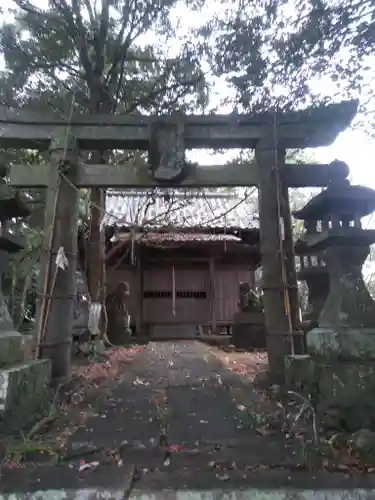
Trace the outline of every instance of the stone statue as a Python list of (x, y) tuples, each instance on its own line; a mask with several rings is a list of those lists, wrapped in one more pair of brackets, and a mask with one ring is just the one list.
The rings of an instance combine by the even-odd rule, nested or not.
[(122, 282), (117, 285), (115, 290), (111, 293), (107, 295), (106, 304), (108, 319), (108, 337), (111, 342), (115, 344), (122, 344), (131, 336), (130, 323), (130, 317), (128, 309), (128, 299), (130, 295), (130, 287), (128, 282)]
[(239, 288), (239, 299), (238, 306), (241, 312), (258, 313), (263, 312), (262, 302), (260, 298), (247, 282), (241, 282)]

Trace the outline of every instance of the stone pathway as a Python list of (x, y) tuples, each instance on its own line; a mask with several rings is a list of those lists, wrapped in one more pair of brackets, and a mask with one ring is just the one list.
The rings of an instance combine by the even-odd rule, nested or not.
[[(120, 384), (114, 383), (111, 394), (105, 403), (98, 401), (93, 404), (91, 414), (68, 440), (68, 451), (75, 452), (74, 457), (57, 466), (28, 466), (22, 469), (3, 469), (0, 473), (1, 491), (5, 493), (24, 492), (12, 496), (0, 495), (0, 500), (32, 498), (31, 492), (46, 491), (45, 495), (36, 497), (49, 499), (70, 498), (146, 499), (185, 498), (185, 492), (193, 492), (195, 498), (238, 498), (265, 498), (264, 488), (274, 487), (274, 498), (286, 499), (290, 488), (299, 488), (303, 493), (292, 498), (323, 498), (320, 492), (306, 496), (306, 488), (345, 488), (344, 494), (336, 498), (351, 498), (345, 492), (359, 486), (346, 474), (312, 473), (300, 466), (303, 459), (296, 448), (288, 442), (282, 434), (260, 435), (256, 422), (244, 424), (244, 408), (232, 399), (234, 391), (243, 391), (248, 397), (247, 409), (251, 409), (251, 400), (256, 398), (256, 393), (244, 385), (239, 376), (231, 372), (211, 354), (207, 346), (198, 342), (152, 343), (128, 366)], [(353, 498), (375, 498), (375, 479), (371, 477), (360, 480), (361, 486), (371, 492), (368, 497), (353, 496)], [(167, 424), (167, 447), (162, 448), (158, 446), (162, 429)], [(100, 464), (81, 472), (82, 461)], [(88, 453), (91, 447), (97, 452)]]
[[(87, 447), (119, 447), (123, 450), (125, 457), (135, 456), (135, 451), (149, 450), (147, 460), (152, 455), (159, 441), (163, 428), (166, 427), (168, 444), (180, 452), (177, 460), (181, 461), (181, 453), (225, 453), (219, 450), (231, 448), (225, 452), (234, 462), (236, 453), (247, 464), (255, 464), (267, 462), (271, 465), (287, 464), (296, 461), (295, 454), (282, 437), (260, 436), (253, 427), (243, 424), (244, 413), (238, 409), (230, 391), (236, 383), (242, 385), (238, 375), (232, 374), (211, 355), (207, 346), (198, 342), (166, 342), (164, 343), (150, 343), (145, 350), (133, 363), (124, 381), (113, 392), (111, 397), (104, 404), (100, 403), (82, 427), (69, 438), (68, 446), (76, 450)], [(195, 463), (200, 460), (195, 456)]]

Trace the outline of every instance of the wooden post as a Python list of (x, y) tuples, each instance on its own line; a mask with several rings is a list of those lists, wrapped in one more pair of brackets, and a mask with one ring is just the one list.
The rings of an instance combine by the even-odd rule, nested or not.
[[(287, 279), (291, 318), (293, 332), (300, 332), (301, 328), (301, 323), (300, 308), (297, 283), (297, 274), (295, 264), (295, 256), (293, 239), (293, 235), (289, 197), (288, 187), (283, 183), (281, 185), (282, 204), (281, 208), (284, 227), (284, 250), (285, 264)], [(301, 355), (304, 351), (303, 335), (295, 335), (293, 339), (294, 345), (294, 352)]]
[(209, 261), (209, 289), (210, 299), (211, 321), (211, 325), (212, 333), (216, 333), (217, 326), (216, 323), (216, 318), (215, 295), (215, 264), (214, 257), (211, 257)]
[(139, 249), (138, 249), (136, 273), (136, 282), (137, 284), (135, 292), (137, 294), (136, 305), (137, 303), (136, 316), (136, 326), (137, 336), (141, 336), (143, 332), (142, 331), (142, 317), (143, 295), (143, 278), (142, 263)]
[(105, 190), (96, 188), (91, 190), (90, 197), (90, 201), (91, 205), (90, 210), (91, 215), (88, 251), (88, 286), (91, 299), (94, 302), (101, 302), (104, 297), (103, 283), (103, 258), (102, 254), (103, 250), (103, 232), (101, 226), (101, 222), (103, 215), (102, 211), (105, 209)]
[[(78, 152), (74, 138), (66, 135), (52, 140), (50, 148), (51, 160), (46, 204), (43, 252), (41, 263), (42, 311), (48, 312), (43, 329), (45, 333), (40, 345), (40, 356), (52, 359), (52, 377), (55, 383), (64, 383), (71, 378), (71, 343), (74, 300), (76, 289), (77, 244), (78, 230), (77, 224), (78, 212), (78, 200), (79, 194), (74, 185), (75, 175), (78, 163)], [(68, 267), (64, 269), (58, 269), (55, 262), (58, 250), (62, 246), (68, 262)]]
[(259, 208), (260, 230), (260, 242), (262, 261), (263, 289), (264, 293), (263, 297), (267, 335), (267, 342), (269, 372), (270, 376), (276, 380), (282, 379), (284, 375), (284, 357), (289, 351), (290, 342), (288, 338), (289, 328), (289, 321), (285, 310), (284, 287), (282, 276), (282, 265), (280, 251), (280, 224), (278, 206), (278, 193), (277, 178), (275, 174), (276, 160), (281, 170), (285, 160), (285, 150), (279, 150), (275, 151), (273, 141), (259, 142), (255, 150), (259, 184)]
[[(100, 302), (105, 308), (106, 290), (106, 272), (105, 249), (105, 232), (101, 222), (105, 211), (105, 201), (106, 193), (105, 189), (92, 187), (90, 194), (90, 213), (91, 217), (88, 249), (87, 256), (87, 270), (88, 286), (89, 292), (92, 302)], [(91, 163), (105, 164), (108, 160), (108, 152), (94, 151), (91, 157)], [(101, 334), (105, 337), (106, 332), (104, 330), (105, 323), (102, 315), (100, 323)]]

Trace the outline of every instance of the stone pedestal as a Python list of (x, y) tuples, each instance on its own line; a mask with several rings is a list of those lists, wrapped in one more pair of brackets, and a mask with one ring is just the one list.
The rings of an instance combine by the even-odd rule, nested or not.
[(333, 245), (324, 251), (323, 255), (329, 272), (330, 290), (318, 319), (318, 326), (308, 331), (306, 340), (308, 356), (286, 356), (286, 373), (288, 385), (296, 390), (312, 395), (316, 402), (320, 420), (331, 426), (353, 432), (361, 428), (375, 428), (375, 305), (366, 288), (362, 277), (361, 268), (368, 252), (368, 247), (352, 245), (340, 246)]
[(49, 360), (31, 360), (30, 345), (31, 341), (29, 337), (12, 330), (0, 331), (0, 432), (12, 431), (26, 426), (34, 421), (47, 410), (50, 399), (50, 388), (51, 368)]
[(375, 328), (355, 328), (341, 327), (339, 331), (329, 328), (325, 328), (320, 326), (311, 330), (307, 336), (307, 340), (308, 352), (313, 355), (321, 357), (328, 357), (333, 360), (356, 360), (360, 361), (364, 360), (375, 360)]
[(12, 197), (12, 193), (3, 193), (7, 185), (0, 181), (0, 202), (0, 292), (0, 433), (18, 431), (24, 427), (29, 425), (42, 416), (49, 406), (50, 396), (51, 364), (49, 360), (33, 360), (33, 338), (28, 335), (22, 335), (15, 330), (2, 291), (2, 275), (8, 260), (8, 254), (20, 251), (23, 247), (22, 239), (8, 232), (7, 221), (14, 217), (27, 216), (29, 212), (16, 197)]
[(369, 251), (368, 247), (349, 245), (341, 247), (334, 245), (324, 250), (324, 256), (329, 272), (330, 290), (319, 318), (319, 325), (307, 334), (307, 347), (310, 354), (321, 356), (327, 356), (333, 359), (371, 359), (375, 359), (375, 303), (371, 297), (364, 283), (361, 270)]
[(231, 340), (232, 344), (239, 348), (253, 349), (266, 347), (266, 333), (263, 313), (238, 312), (234, 316), (234, 323), (232, 327), (232, 338)]
[(50, 398), (49, 384), (51, 375), (51, 369), (49, 360), (43, 360), (27, 361), (15, 364), (0, 370), (0, 431), (4, 431), (11, 432), (29, 425), (45, 414), (48, 409), (48, 405)]

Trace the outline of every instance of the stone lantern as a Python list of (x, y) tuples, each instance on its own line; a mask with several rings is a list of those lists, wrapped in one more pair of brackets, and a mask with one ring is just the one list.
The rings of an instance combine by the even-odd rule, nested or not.
[(9, 255), (24, 249), (24, 242), (21, 237), (9, 231), (8, 223), (11, 219), (24, 217), (30, 214), (29, 209), (4, 181), (0, 178), (0, 300), (0, 430), (8, 430), (19, 429), (28, 424), (42, 413), (48, 406), (50, 375), (50, 361), (46, 359), (42, 360), (36, 360), (30, 359), (30, 336), (20, 334), (15, 329), (4, 298), (2, 287), (2, 277), (8, 262)]
[(375, 355), (375, 305), (364, 283), (362, 275), (362, 266), (369, 253), (369, 245), (375, 242), (375, 230), (363, 229), (361, 225), (361, 218), (375, 211), (375, 191), (366, 187), (350, 185), (347, 180), (338, 185), (334, 184), (315, 197), (302, 209), (294, 215), (309, 221), (304, 238), (307, 249), (319, 256), (326, 264), (329, 277), (329, 293), (318, 319), (318, 326), (309, 333), (307, 341), (309, 352), (323, 354), (327, 352), (341, 356), (347, 354), (351, 356), (358, 347), (358, 336), (374, 345)]
[[(351, 422), (350, 428), (363, 426), (369, 414), (375, 415), (375, 401), (372, 396), (375, 392), (375, 304), (365, 285), (362, 274), (362, 266), (369, 253), (369, 246), (375, 242), (375, 230), (362, 228), (361, 218), (375, 211), (375, 191), (367, 187), (351, 185), (346, 179), (331, 184), (328, 188), (316, 196), (303, 208), (293, 215), (305, 221), (306, 231), (302, 239), (305, 254), (315, 255), (318, 260), (321, 274), (323, 266), (328, 277), (328, 287), (321, 291), (321, 297), (327, 294), (323, 305), (315, 303), (315, 314), (320, 310), (312, 329), (308, 331), (306, 341), (308, 355), (299, 356), (287, 355), (286, 364), (287, 381), (290, 385), (314, 394), (320, 410), (324, 412), (333, 407), (344, 418), (354, 412), (340, 411), (344, 408), (363, 408), (360, 419), (356, 410), (356, 423)], [(314, 273), (311, 269), (315, 266), (309, 265), (300, 270), (305, 277)], [(372, 400), (374, 408), (369, 413), (366, 409)], [(315, 283), (316, 288), (318, 293), (319, 284)]]

